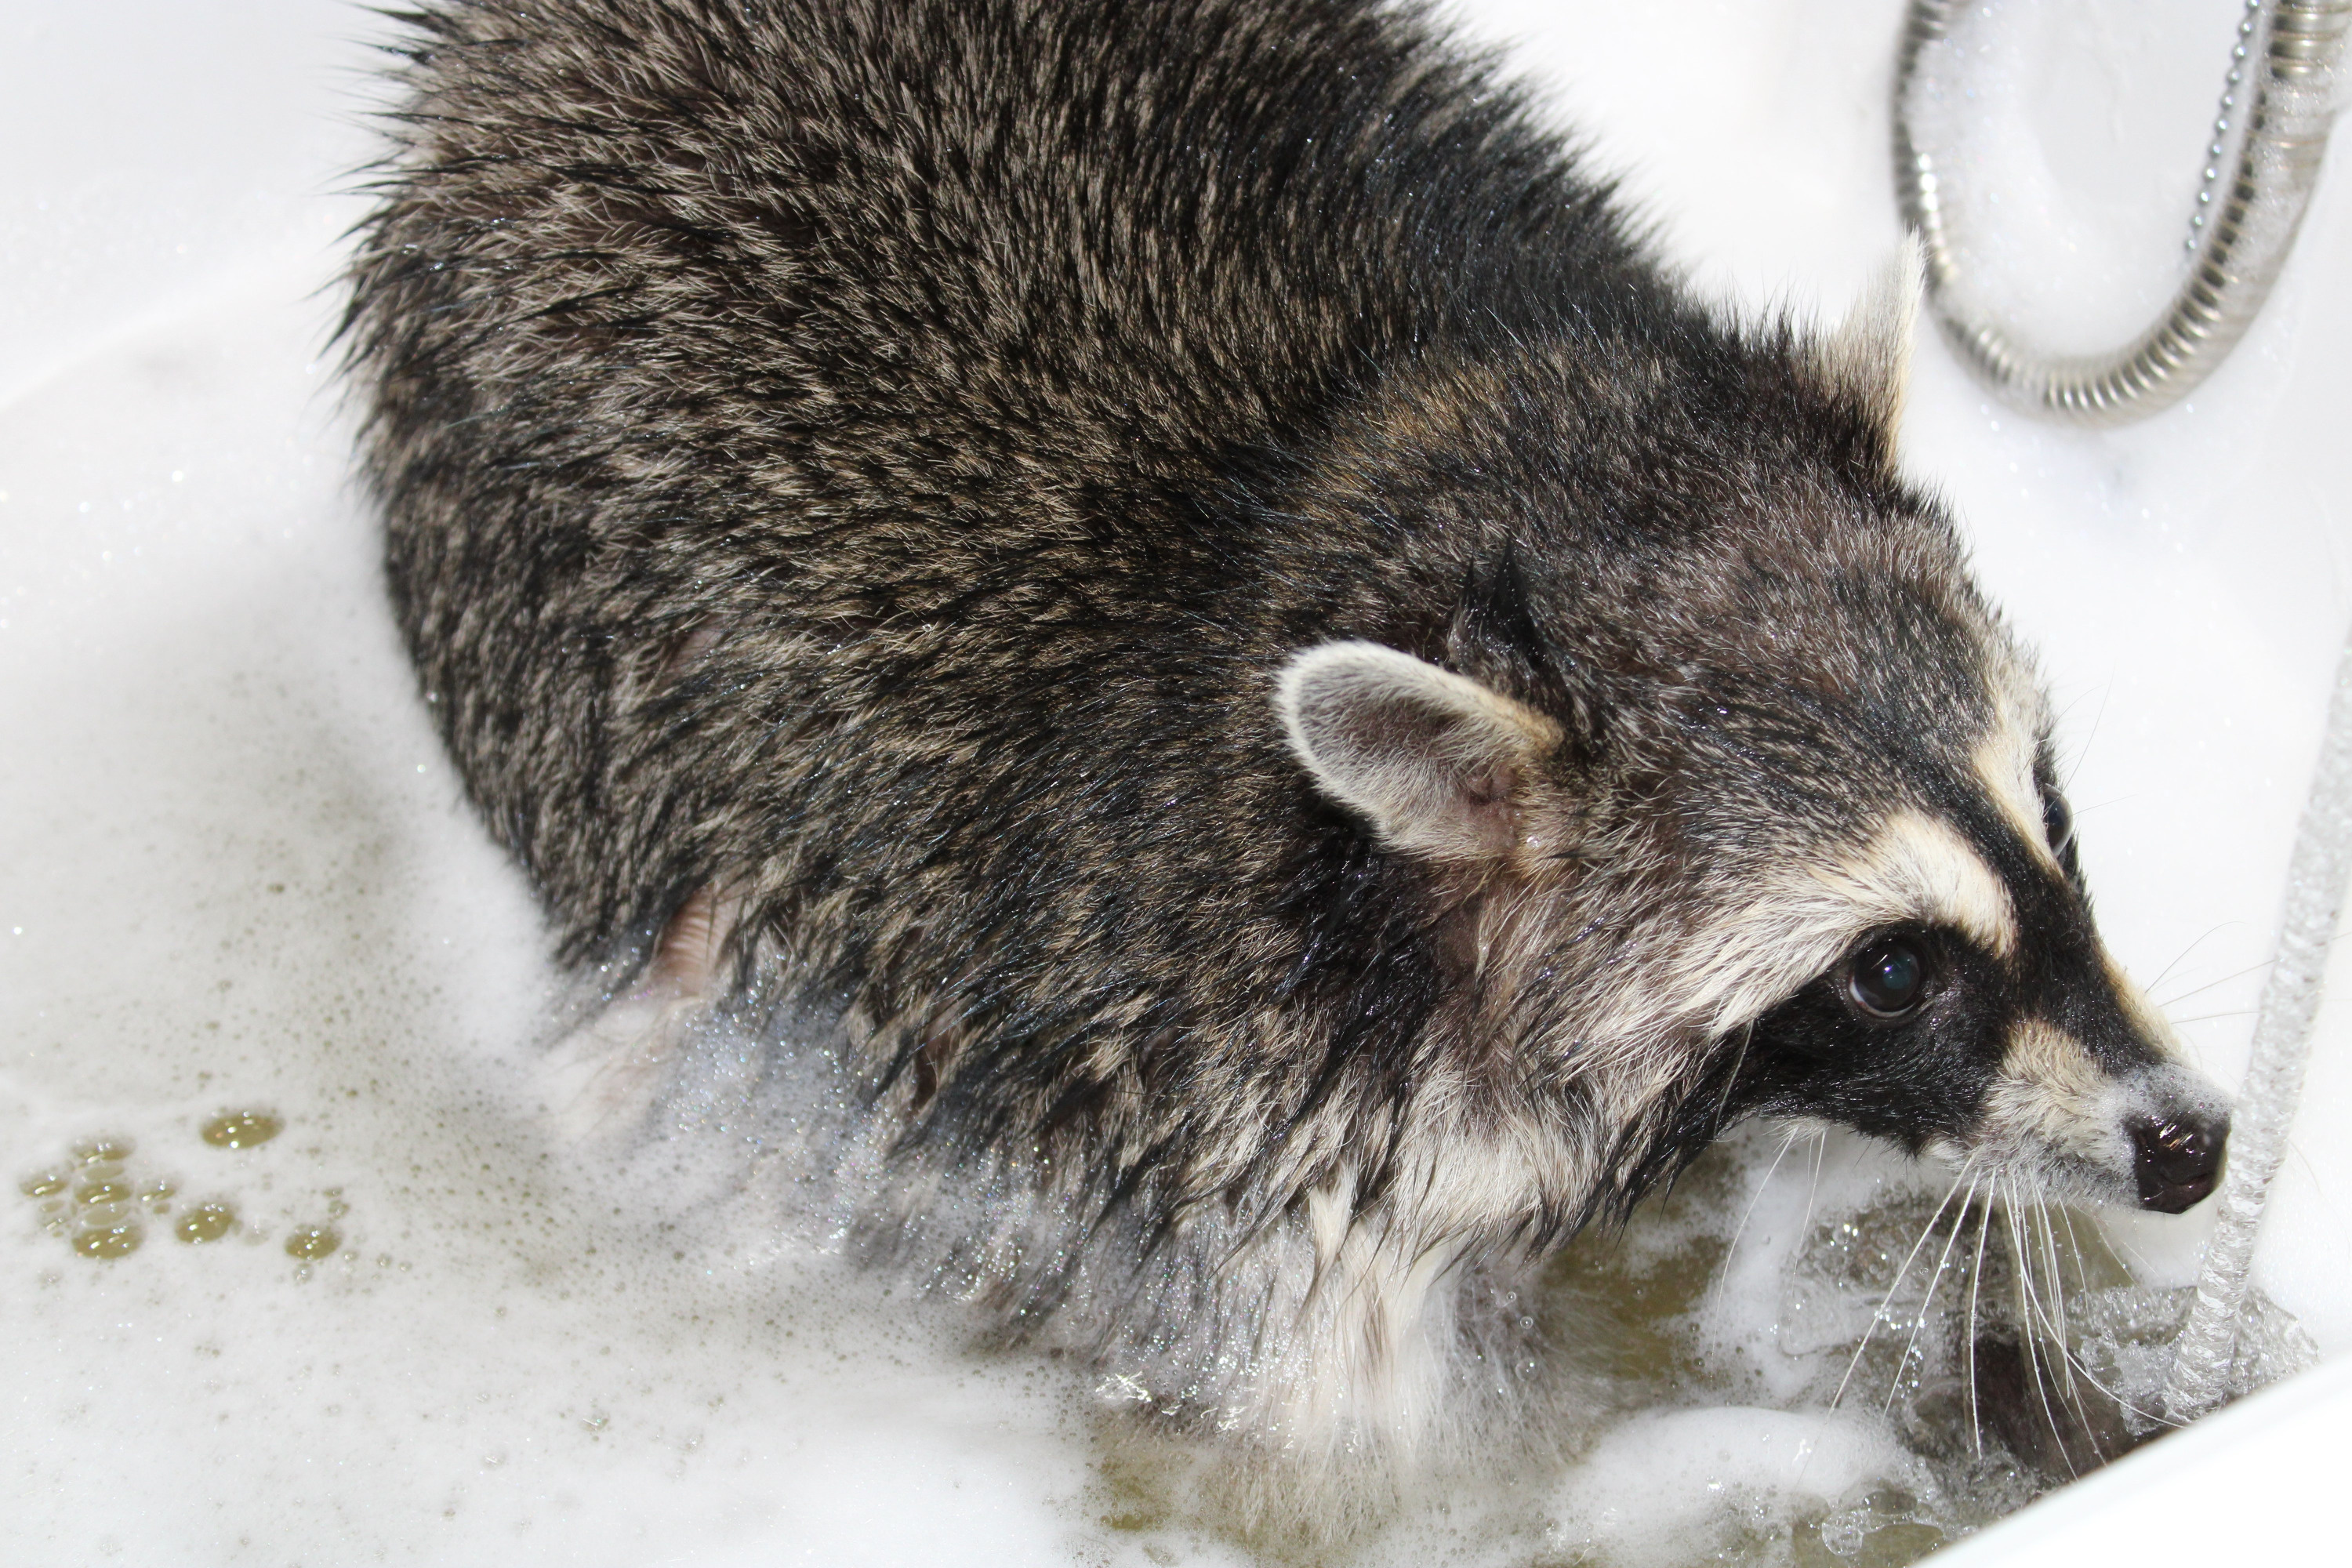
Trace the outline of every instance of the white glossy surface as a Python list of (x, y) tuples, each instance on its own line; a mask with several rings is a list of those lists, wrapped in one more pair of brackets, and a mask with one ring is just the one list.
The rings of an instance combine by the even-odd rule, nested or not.
[[(352, 112), (373, 18), (333, 0), (84, 5), (0, 0), (0, 1139), (14, 1178), (94, 1131), (138, 1136), (141, 1163), (235, 1196), (270, 1239), (194, 1249), (163, 1239), (103, 1267), (71, 1256), (0, 1194), (0, 1553), (12, 1563), (320, 1561), (823, 1562), (1219, 1561), (1223, 1548), (1106, 1532), (1067, 1390), (1036, 1367), (958, 1362), (938, 1312), (756, 1252), (688, 1265), (581, 1207), (590, 1188), (548, 1169), (529, 1142), (523, 1065), (544, 1027), (548, 980), (524, 892), (480, 837), (413, 700), (377, 584), (371, 532), (344, 480), (350, 440), (322, 358), (336, 237), (358, 209), (331, 192), (368, 144)], [(2149, 425), (2098, 435), (2032, 426), (1990, 407), (1933, 342), (1922, 345), (1906, 440), (1968, 521), (1987, 581), (2044, 657), (2079, 766), (2072, 786), (2107, 932), (2226, 1082), (2237, 1074), (2332, 652), (2352, 612), (2345, 412), (2352, 399), (2352, 203), (2338, 157), (2270, 312), (2205, 392)], [(1897, 7), (1836, 0), (1607, 6), (1487, 3), (1460, 8), (1557, 94), (1707, 288), (1748, 306), (1835, 311), (1895, 241), (1882, 106)], [(2092, 0), (2047, 23), (2025, 133), (1988, 137), (1983, 167), (2021, 287), (2046, 284), (2049, 320), (2091, 332), (2152, 310), (2169, 287), (2182, 205), (2235, 5), (2220, 0)], [(2301, 1134), (2259, 1260), (2262, 1279), (2338, 1357), (2352, 1347), (2352, 1147), (2320, 1131), (2352, 1109), (2352, 967), (2339, 962)], [(1608, 1466), (1685, 1467), (1626, 1501), (1621, 1551), (1663, 1559), (1740, 1441), (1776, 1442), (1776, 1412), (1694, 1416), (1688, 1443), (1633, 1429), (1562, 1486), (1561, 1510)], [(2133, 1473), (2253, 1440), (2251, 1406), (2062, 1499), (2066, 1520), (2145, 1518)], [(2231, 1541), (2273, 1561), (2329, 1493), (2294, 1484), (2260, 1510), (2202, 1510)], [(299, 1135), (235, 1156), (194, 1142), (202, 1114), (248, 1099), (286, 1109)], [(323, 1208), (341, 1187), (350, 1257), (299, 1283), (276, 1238)], [(2158, 1277), (2187, 1277), (2195, 1217), (2118, 1221), (2116, 1235)], [(1508, 1561), (1529, 1549), (1438, 1533), (1431, 1550)], [(1837, 1420), (1818, 1431), (1862, 1475), (1870, 1447)], [(2056, 1501), (2008, 1527), (2030, 1537)]]
[(2305, 1375), (2267, 1389), (2033, 1504), (1999, 1527), (1932, 1557), (1937, 1568), (2074, 1568), (2090, 1565), (2219, 1561), (2276, 1564), (2340, 1563), (2345, 1549), (2340, 1521), (2329, 1504), (2341, 1482), (2344, 1434), (2352, 1419), (2352, 1363), (2339, 1358)]

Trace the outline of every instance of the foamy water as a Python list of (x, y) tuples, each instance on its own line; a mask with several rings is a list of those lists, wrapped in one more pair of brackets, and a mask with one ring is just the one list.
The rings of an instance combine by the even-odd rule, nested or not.
[[(369, 145), (353, 115), (373, 18), (333, 2), (74, 8), (0, 5), (0, 1087), (1, 1556), (12, 1563), (1222, 1563), (1252, 1554), (1068, 1368), (969, 1352), (959, 1309), (858, 1277), (728, 1197), (723, 1149), (680, 1172), (567, 1162), (544, 1133), (533, 1067), (562, 1005), (527, 892), (467, 815), (396, 649), (323, 350), (338, 235), (358, 208), (328, 192)], [(2333, 170), (2273, 305), (2231, 364), (2180, 410), (2105, 436), (2039, 427), (1992, 407), (1932, 341), (1923, 342), (1906, 442), (1965, 519), (1989, 585), (2046, 656), (2105, 929), (2225, 1083), (2238, 1075), (2333, 652), (2352, 610), (2343, 409), (2352, 405), (2352, 204)], [(1833, 1412), (1823, 1406), (1943, 1188), (1845, 1139), (1820, 1151), (1759, 1129), (1623, 1237), (1580, 1243), (1536, 1305), (1562, 1367), (1598, 1391), (1571, 1457), (1455, 1487), (1361, 1547), (1390, 1562), (1900, 1561), (2017, 1501), (2027, 1483), (1949, 1449), (1949, 1346), (1908, 1305), (1938, 1250), (1958, 1256), (1938, 1300), (1954, 1310), (1977, 1234), (1930, 1242)], [(1728, 1), (1713, 8), (1464, 5), (1593, 136), (1707, 289), (1751, 306), (1839, 309), (1896, 237), (1883, 147), (1894, 6)], [(1989, 288), (2015, 288), (2020, 319), (2093, 342), (2125, 333), (2167, 295), (2235, 4), (2102, 0), (2030, 25), (2033, 46), (1995, 71), (1980, 157)], [(2315, 1131), (2352, 1108), (2350, 967), (2339, 963), (2303, 1124), (2258, 1260), (2258, 1280), (2333, 1355), (2352, 1345), (2352, 1154)], [(2201, 1224), (2196, 1215), (2105, 1218), (2116, 1256), (2156, 1286), (2187, 1279)], [(2086, 1314), (2124, 1275), (2103, 1261), (2077, 1271)], [(242, 1110), (281, 1124), (267, 1141), (204, 1129)], [(2122, 1373), (2142, 1342), (2119, 1315), (2099, 1342)], [(183, 1242), (176, 1229), (224, 1208), (223, 1236)]]

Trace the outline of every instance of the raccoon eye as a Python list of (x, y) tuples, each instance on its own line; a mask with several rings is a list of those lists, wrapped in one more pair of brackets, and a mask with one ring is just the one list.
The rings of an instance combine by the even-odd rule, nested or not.
[(1916, 942), (1903, 936), (1881, 938), (1862, 950), (1847, 967), (1844, 995), (1864, 1016), (1875, 1021), (1897, 1021), (1916, 1013), (1926, 996), (1930, 971), (1927, 956)]
[(2070, 878), (2076, 876), (2078, 868), (2075, 842), (2074, 822), (2070, 807), (2063, 795), (2053, 790), (2043, 793), (2042, 812), (2046, 840), (2053, 855)]

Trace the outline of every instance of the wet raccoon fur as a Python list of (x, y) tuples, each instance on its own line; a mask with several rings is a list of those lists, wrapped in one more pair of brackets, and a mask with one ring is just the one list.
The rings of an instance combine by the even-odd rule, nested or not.
[[(1835, 332), (1731, 322), (1683, 290), (1595, 174), (1416, 10), (1349, 0), (437, 0), (412, 18), (397, 136), (353, 267), (347, 327), (399, 621), (474, 801), (537, 885), (569, 962), (625, 975), (610, 1011), (566, 1047), (582, 1112), (648, 1129), (726, 1121), (864, 1250), (986, 1304), (1010, 1335), (1076, 1349), (1160, 1420), (1304, 1454), (1408, 1454), (1497, 1385), (1511, 1289), (1579, 1227), (1623, 1210), (1743, 1117), (1822, 1118), (2062, 1195), (2181, 1209), (2213, 1184), (2224, 1112), (2095, 937), (2052, 763), (2051, 717), (2027, 662), (1971, 582), (1946, 511), (1898, 473), (1894, 446), (1916, 280), (1898, 265)], [(723, 1092), (672, 1080), (697, 1048), (739, 1064)]]

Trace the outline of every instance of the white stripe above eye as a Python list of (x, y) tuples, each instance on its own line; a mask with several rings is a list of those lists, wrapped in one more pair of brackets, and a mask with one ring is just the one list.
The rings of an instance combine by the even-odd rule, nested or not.
[(1750, 1021), (1818, 976), (1870, 931), (1890, 926), (1916, 925), (1953, 929), (2000, 957), (2014, 954), (2020, 940), (2013, 906), (2005, 884), (1954, 826), (1916, 810), (1895, 813), (1866, 844), (1843, 860), (1801, 866), (1776, 879), (1729, 919), (1687, 943), (1678, 972), (1684, 1006), (1718, 1031)]
[(1870, 915), (1864, 926), (1912, 923), (1955, 928), (1994, 953), (2006, 957), (2015, 952), (2019, 938), (2013, 904), (2004, 882), (1951, 824), (1914, 811), (1895, 815), (1859, 857), (1819, 876), (1850, 903), (1857, 914)]
[(1990, 799), (2038, 858), (2054, 867), (2055, 858), (2046, 837), (2039, 788), (2033, 777), (2036, 744), (2030, 731), (2011, 708), (2004, 704), (1998, 711), (1992, 730), (1971, 758), (1973, 770)]

